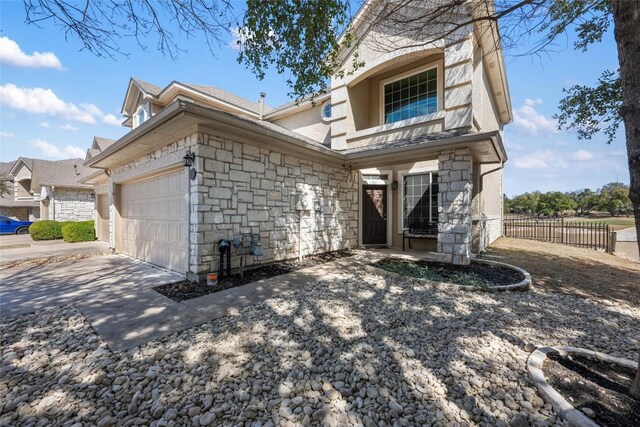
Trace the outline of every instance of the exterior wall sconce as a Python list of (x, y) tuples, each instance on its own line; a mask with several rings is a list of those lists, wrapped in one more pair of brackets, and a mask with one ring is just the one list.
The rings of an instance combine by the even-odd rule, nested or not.
[(191, 167), (193, 164), (195, 160), (195, 153), (191, 152), (189, 148), (183, 158), (185, 167)]
[(96, 197), (95, 192), (91, 192), (90, 194), (90, 198), (93, 200), (95, 200)]
[(391, 185), (391, 189), (393, 190), (397, 190), (398, 186), (398, 181), (392, 181)]

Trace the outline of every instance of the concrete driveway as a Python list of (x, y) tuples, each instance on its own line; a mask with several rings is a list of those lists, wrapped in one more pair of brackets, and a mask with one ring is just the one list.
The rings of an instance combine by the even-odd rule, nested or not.
[(206, 322), (208, 318), (194, 309), (165, 297), (151, 289), (156, 286), (181, 280), (182, 277), (121, 255), (107, 255), (0, 271), (0, 315), (5, 316), (31, 312), (74, 303), (82, 312), (96, 331), (114, 351), (126, 350), (148, 341)]
[(0, 263), (23, 261), (31, 259), (68, 255), (76, 255), (85, 253), (104, 252), (108, 251), (108, 243), (100, 241), (67, 243), (62, 240), (33, 241), (27, 233), (26, 235), (0, 235)]

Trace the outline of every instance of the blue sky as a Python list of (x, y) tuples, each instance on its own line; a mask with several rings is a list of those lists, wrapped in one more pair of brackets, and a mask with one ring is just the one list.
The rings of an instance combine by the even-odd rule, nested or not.
[[(130, 53), (128, 57), (99, 58), (81, 48), (79, 41), (72, 37), (66, 40), (64, 33), (50, 23), (44, 23), (42, 28), (25, 24), (22, 1), (2, 2), (0, 6), (0, 84), (2, 88), (0, 111), (0, 161), (10, 161), (22, 156), (52, 159), (83, 156), (94, 136), (118, 138), (129, 129), (119, 126), (120, 110), (129, 78), (136, 77), (162, 87), (173, 80), (217, 86), (256, 101), (260, 92), (266, 91), (268, 105), (276, 106), (288, 101), (285, 77), (273, 73), (260, 82), (236, 60), (237, 52), (225, 45), (215, 50), (213, 56), (204, 43), (196, 39), (180, 39), (181, 45), (189, 49), (175, 61), (156, 51), (150, 38), (148, 51), (144, 51), (131, 41), (123, 40), (122, 49)], [(505, 128), (505, 138), (509, 159), (505, 168), (505, 194), (512, 195), (537, 189), (543, 191), (556, 190), (565, 191), (588, 187), (595, 189), (611, 181), (629, 182), (624, 141), (621, 131), (612, 145), (606, 145), (604, 136), (580, 142), (574, 132), (557, 131), (552, 117), (562, 96), (562, 88), (575, 84), (592, 84), (604, 69), (617, 69), (616, 49), (612, 34), (607, 34), (602, 43), (591, 47), (587, 53), (573, 51), (570, 40), (562, 41), (552, 52), (540, 57), (515, 57), (507, 52), (507, 69), (515, 120)]]

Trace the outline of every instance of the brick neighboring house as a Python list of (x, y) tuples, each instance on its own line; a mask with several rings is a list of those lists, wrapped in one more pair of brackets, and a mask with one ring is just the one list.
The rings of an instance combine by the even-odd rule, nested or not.
[(0, 199), (0, 215), (1, 215), (17, 219), (21, 221), (35, 221), (39, 219), (40, 215), (40, 211), (38, 202), (30, 200), (16, 200), (14, 194), (14, 178), (9, 173), (14, 163), (15, 162), (0, 162), (0, 174), (7, 182), (10, 193), (2, 195)]
[(56, 161), (20, 157), (10, 168), (9, 173), (13, 178), (14, 202), (26, 203), (35, 208), (33, 212), (33, 218), (67, 221), (88, 220), (94, 218), (94, 201), (95, 195), (92, 186), (79, 182), (94, 171), (83, 165), (83, 159), (68, 159)]
[[(499, 35), (496, 23), (479, 19), (442, 40), (423, 45), (399, 36), (390, 36), (384, 24), (372, 27), (365, 15), (371, 11), (363, 6), (354, 24), (361, 43), (341, 53), (346, 72), (356, 51), (366, 66), (332, 79), (328, 94), (275, 108), (267, 107), (263, 96), (255, 103), (215, 87), (172, 82), (163, 88), (131, 78), (121, 110), (131, 131), (104, 149), (87, 153), (86, 166), (102, 169), (82, 181), (93, 185), (100, 196), (96, 215), (101, 219), (102, 235), (116, 251), (180, 272), (193, 279), (217, 268), (216, 242), (248, 232), (260, 235), (265, 262), (363, 245), (402, 247), (403, 231), (417, 221), (437, 223), (437, 241), (415, 241), (414, 248), (436, 251), (444, 261), (465, 264), (502, 233), (502, 169), (507, 157), (502, 140), (502, 127), (511, 121), (512, 113), (502, 50), (494, 48)], [(393, 41), (393, 49), (380, 51), (380, 36)], [(185, 156), (195, 154), (194, 165), (184, 168)]]

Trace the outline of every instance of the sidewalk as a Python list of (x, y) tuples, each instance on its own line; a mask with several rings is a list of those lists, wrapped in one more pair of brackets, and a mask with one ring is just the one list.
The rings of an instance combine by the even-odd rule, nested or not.
[(31, 259), (43, 258), (67, 255), (75, 255), (87, 253), (102, 252), (107, 252), (109, 248), (107, 242), (100, 241), (68, 243), (61, 240), (33, 241), (29, 235), (4, 235), (0, 237), (0, 264), (11, 262), (24, 261)]

